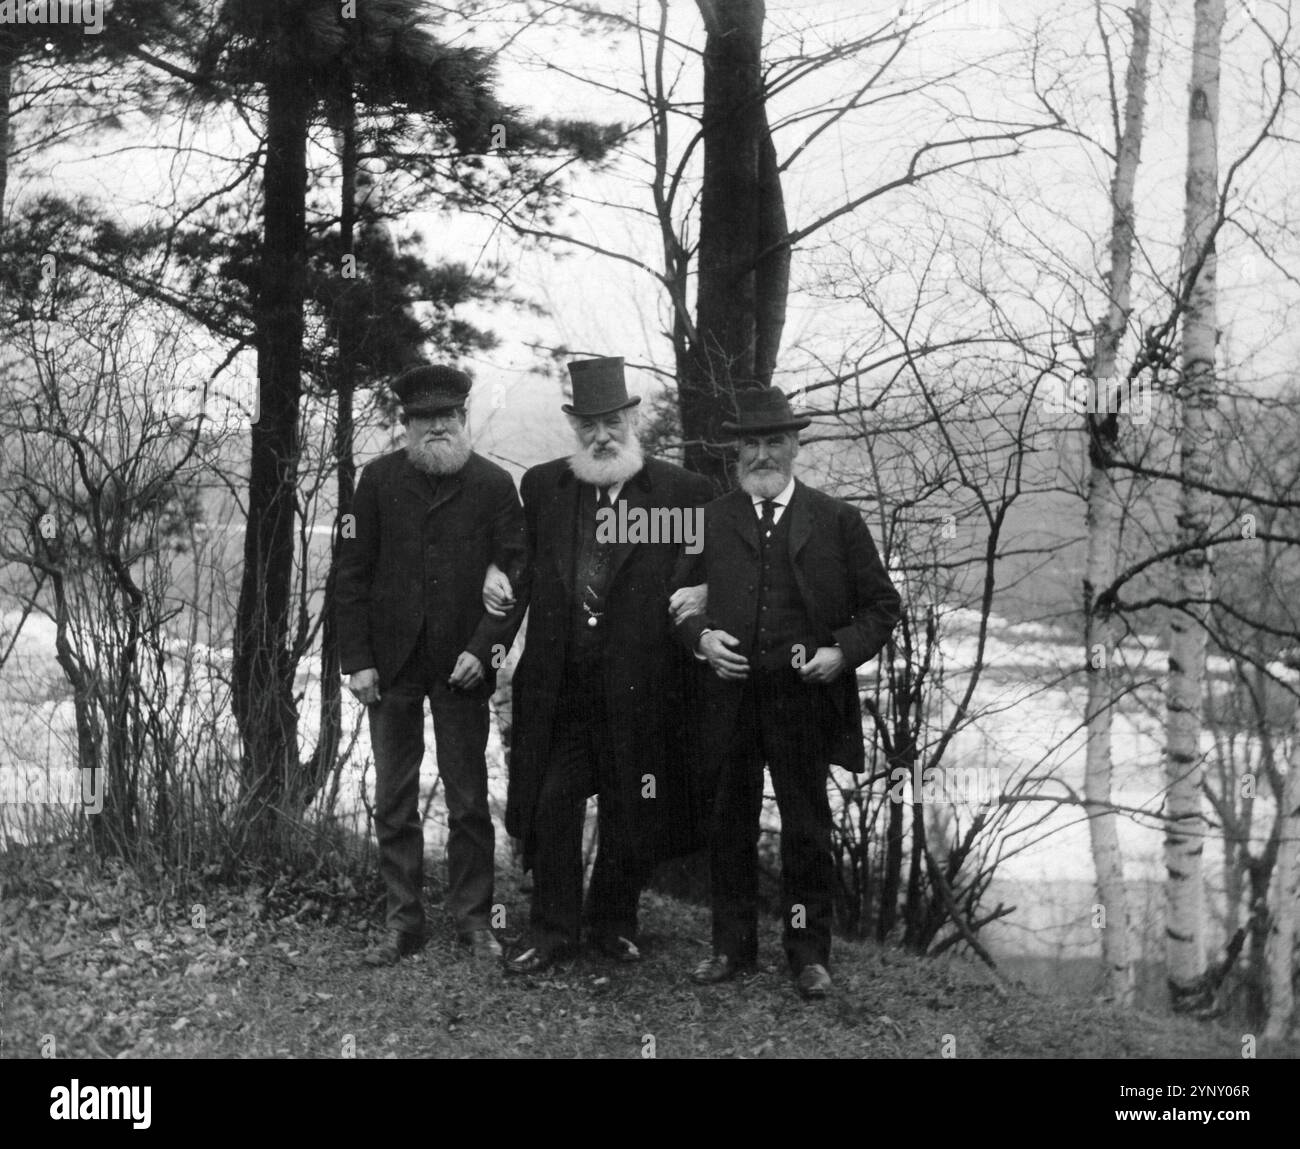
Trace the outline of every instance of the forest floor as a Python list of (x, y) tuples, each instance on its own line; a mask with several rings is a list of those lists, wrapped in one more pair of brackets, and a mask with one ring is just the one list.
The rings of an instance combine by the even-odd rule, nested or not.
[[(1000, 990), (988, 968), (963, 958), (924, 959), (873, 944), (835, 943), (833, 996), (823, 1002), (803, 1002), (785, 971), (776, 922), (764, 922), (760, 972), (717, 988), (692, 985), (688, 971), (707, 953), (708, 911), (648, 892), (642, 901), (642, 963), (628, 967), (589, 955), (535, 977), (506, 977), (496, 963), (476, 963), (461, 952), (434, 904), (432, 941), (395, 967), (371, 968), (361, 960), (381, 925), (377, 882), (308, 875), (240, 886), (212, 884), (199, 894), (150, 887), (120, 863), (99, 864), (92, 874), (62, 846), (0, 852), (0, 1056), (11, 1058), (339, 1058), (482, 1057), (571, 1058), (958, 1058), (1241, 1059), (1242, 1033), (1208, 1022), (1140, 1014), (1085, 1000), (1049, 996), (1013, 983)], [(508, 925), (526, 921), (527, 897), (507, 874), (497, 884)], [(1295, 1058), (1298, 1044), (1258, 1040), (1258, 1058)]]

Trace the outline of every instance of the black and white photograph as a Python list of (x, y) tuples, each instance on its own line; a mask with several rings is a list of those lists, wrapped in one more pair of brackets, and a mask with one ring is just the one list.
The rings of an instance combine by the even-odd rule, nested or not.
[[(862, 1062), (884, 1097), (922, 1082), (927, 1059), (980, 1105), (1013, 1062), (1089, 1063), (1021, 1103), (1037, 1128), (1242, 1125), (1285, 1103), (1282, 1069), (1300, 1046), (1300, 9), (1269, 0), (0, 0), (0, 1049), (29, 1133), (173, 1132), (197, 1120), (179, 1068), (203, 1060), (228, 1094), (271, 1106), (290, 1083), (249, 1063), (312, 1061), (321, 1133), (335, 1129), (325, 1098), (380, 1060), (786, 1060)], [(956, 1091), (925, 1125), (965, 1133)], [(212, 1131), (243, 1129), (238, 1113), (216, 1113)]]

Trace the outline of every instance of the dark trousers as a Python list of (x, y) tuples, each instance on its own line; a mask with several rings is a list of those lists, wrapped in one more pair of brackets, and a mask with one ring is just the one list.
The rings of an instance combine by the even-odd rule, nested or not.
[[(529, 918), (535, 945), (578, 946), (583, 918), (592, 935), (635, 937), (639, 894), (648, 874), (637, 852), (626, 783), (618, 778), (611, 760), (603, 680), (598, 663), (590, 666), (569, 665), (558, 698), (547, 765), (541, 785), (535, 819), (534, 887)], [(598, 794), (598, 846), (584, 911), (582, 839), (587, 797)]]
[(722, 760), (710, 826), (709, 846), (714, 950), (741, 964), (753, 964), (757, 957), (758, 884), (758, 849), (765, 763), (771, 775), (781, 820), (780, 846), (784, 911), (784, 950), (794, 973), (811, 963), (829, 963), (834, 872), (831, 813), (827, 791), (829, 737), (838, 720), (828, 689), (803, 683), (793, 669), (785, 668), (773, 671), (753, 670), (743, 689), (732, 743)]
[(394, 682), (381, 692), (381, 701), (368, 707), (372, 745), (376, 763), (375, 818), (379, 848), (381, 877), (387, 893), (387, 928), (413, 934), (425, 932), (425, 915), (421, 896), (424, 844), (418, 806), (419, 773), (424, 754), (424, 700), (428, 698), (433, 718), (437, 761), (448, 813), (448, 890), (445, 905), (458, 933), (489, 926), (494, 882), (494, 828), (489, 808), (485, 751), (489, 727), (488, 695), (482, 688), (462, 692), (449, 687), (444, 674), (432, 675), (422, 639)]

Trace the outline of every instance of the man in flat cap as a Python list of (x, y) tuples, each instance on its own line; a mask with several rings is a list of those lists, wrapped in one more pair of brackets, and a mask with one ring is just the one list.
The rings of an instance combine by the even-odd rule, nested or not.
[[(621, 358), (602, 358), (570, 363), (574, 403), (563, 406), (576, 439), (575, 453), (529, 469), (521, 483), (528, 548), (527, 577), (515, 589), (530, 611), (524, 649), (514, 676), (514, 724), (506, 825), (523, 843), (523, 865), (534, 873), (529, 935), (507, 963), (507, 973), (535, 973), (578, 953), (584, 919), (590, 945), (616, 962), (636, 962), (638, 899), (655, 861), (694, 849), (684, 742), (683, 695), (700, 669), (675, 640), (668, 610), (669, 581), (685, 549), (697, 545), (701, 508), (712, 492), (707, 480), (665, 461), (643, 458), (637, 435), (637, 398), (628, 396)], [(586, 800), (598, 794), (598, 850), (584, 909), (582, 840)], [(508, 600), (485, 587), (485, 602), (501, 610)]]
[(718, 763), (709, 834), (713, 954), (692, 972), (696, 983), (723, 982), (755, 966), (757, 956), (758, 858), (764, 765), (770, 772), (780, 814), (785, 952), (799, 992), (810, 999), (827, 995), (834, 873), (831, 814), (827, 790), (830, 762), (857, 772), (864, 767), (864, 745), (855, 669), (881, 651), (900, 616), (900, 602), (858, 509), (795, 480), (792, 467), (799, 450), (799, 433), (811, 420), (794, 416), (784, 394), (772, 387), (738, 392), (738, 419), (721, 425), (738, 439), (738, 488), (706, 506), (703, 551), (677, 576), (682, 583), (707, 585), (707, 605), (701, 614), (674, 609), (685, 643), (710, 666), (700, 724), (703, 761)]
[(367, 706), (376, 771), (374, 812), (386, 901), (387, 938), (366, 957), (373, 964), (393, 964), (428, 940), (422, 897), (423, 838), (418, 809), (419, 772), (424, 753), (424, 700), (428, 698), (433, 718), (437, 763), (448, 811), (448, 888), (445, 905), (459, 940), (475, 956), (497, 957), (503, 951), (489, 927), (494, 885), (494, 828), (489, 809), (485, 752), (495, 674), (519, 627), (521, 610), (499, 618), (484, 612), (480, 592), (489, 565), (518, 572), (524, 557), (522, 509), (510, 474), (472, 450), (466, 430), (466, 401), (472, 383), (465, 373), (447, 366), (423, 365), (408, 369), (393, 382), (407, 434), (406, 447), (380, 457), (364, 468), (354, 497), (355, 534), (342, 540), (337, 585), (337, 612), (341, 666), (353, 694)]

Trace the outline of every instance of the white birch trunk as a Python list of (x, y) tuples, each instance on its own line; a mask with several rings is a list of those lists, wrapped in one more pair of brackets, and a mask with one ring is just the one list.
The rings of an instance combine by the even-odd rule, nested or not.
[[(1192, 546), (1176, 560), (1176, 597), (1186, 605), (1186, 611), (1171, 611), (1170, 666), (1167, 702), (1165, 763), (1168, 823), (1165, 837), (1167, 980), (1175, 1009), (1188, 1005), (1206, 971), (1203, 872), (1204, 819), (1201, 793), (1203, 762), (1200, 746), (1207, 621), (1213, 582), (1208, 550), (1194, 544), (1208, 534), (1211, 502), (1205, 492), (1185, 483), (1180, 493), (1179, 542)], [(1217, 334), (1216, 263), (1212, 234), (1218, 207), (1219, 55), (1225, 0), (1195, 0), (1195, 28), (1188, 122), (1188, 159), (1183, 260), (1184, 284), (1191, 283), (1182, 331), (1180, 398), (1180, 466), (1183, 479), (1203, 483), (1211, 478), (1213, 417), (1216, 400), (1215, 358)]]
[(1300, 896), (1298, 866), (1300, 859), (1300, 707), (1298, 707), (1288, 768), (1281, 799), (1280, 840), (1270, 895), (1272, 919), (1267, 951), (1268, 973), (1268, 1008), (1265, 1037), (1284, 1038), (1294, 1016), (1293, 974), (1297, 928), (1297, 900)]
[[(1111, 602), (1097, 602), (1097, 595), (1111, 584), (1116, 574), (1120, 505), (1109, 464), (1118, 434), (1117, 421), (1103, 414), (1087, 416), (1090, 432), (1090, 464), (1087, 513), (1088, 547), (1085, 583), (1085, 653), (1088, 677), (1086, 762), (1084, 789), (1097, 887), (1106, 996), (1124, 1007), (1133, 1004), (1135, 987), (1132, 934), (1116, 814), (1110, 809), (1112, 778), (1111, 739), (1114, 693), (1111, 683), (1119, 631)], [(1151, 0), (1139, 0), (1130, 11), (1134, 37), (1126, 76), (1124, 119), (1113, 183), (1107, 316), (1097, 335), (1093, 366), (1096, 387), (1107, 388), (1116, 377), (1118, 352), (1131, 310), (1131, 276), (1134, 239), (1134, 188), (1141, 150)]]

